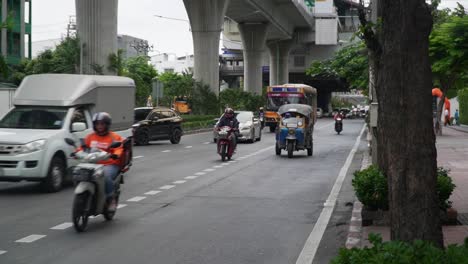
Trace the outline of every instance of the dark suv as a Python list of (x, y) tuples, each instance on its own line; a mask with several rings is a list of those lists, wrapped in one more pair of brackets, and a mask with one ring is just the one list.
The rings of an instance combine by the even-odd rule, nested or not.
[(170, 109), (166, 108), (154, 108), (147, 116), (145, 119), (140, 121), (133, 125), (134, 131), (134, 140), (137, 145), (148, 145), (149, 141), (158, 140), (170, 140), (172, 144), (177, 144), (180, 142), (183, 132), (181, 126), (183, 119), (174, 111)]

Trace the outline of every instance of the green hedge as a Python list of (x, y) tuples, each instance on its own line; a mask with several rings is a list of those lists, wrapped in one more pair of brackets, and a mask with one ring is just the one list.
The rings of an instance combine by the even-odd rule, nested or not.
[(398, 241), (382, 242), (380, 235), (370, 234), (369, 239), (373, 246), (360, 249), (355, 248), (351, 249), (341, 249), (338, 256), (330, 263), (335, 264), (361, 264), (363, 263), (374, 264), (457, 264), (468, 263), (468, 241), (466, 238), (464, 245), (459, 246), (453, 245), (448, 246), (445, 250), (436, 247), (428, 242), (418, 240), (410, 243)]
[(468, 88), (466, 88), (458, 91), (459, 108), (460, 119), (460, 123), (468, 125)]
[(219, 117), (220, 116), (210, 115), (186, 115), (188, 116), (183, 116), (184, 121), (182, 124), (182, 128), (186, 131), (194, 130), (198, 129), (207, 128), (214, 126), (214, 119)]
[[(363, 170), (355, 172), (352, 184), (358, 199), (362, 204), (370, 209), (375, 210), (380, 209), (387, 210), (389, 206), (388, 195), (388, 186), (387, 179), (377, 166), (371, 164), (371, 166)], [(449, 175), (450, 170), (440, 167), (437, 171), (437, 184), (436, 188), (438, 197), (439, 207), (442, 209), (446, 209), (451, 207), (451, 201), (448, 200), (456, 186)]]

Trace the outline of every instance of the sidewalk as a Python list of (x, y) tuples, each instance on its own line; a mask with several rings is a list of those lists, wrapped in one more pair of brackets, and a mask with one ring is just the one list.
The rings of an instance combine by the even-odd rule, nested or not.
[[(463, 244), (465, 238), (468, 237), (468, 126), (461, 126), (456, 129), (444, 128), (443, 132), (443, 136), (437, 137), (438, 167), (442, 167), (450, 169), (450, 175), (456, 185), (456, 187), (450, 199), (453, 203), (452, 205), (458, 212), (458, 220), (461, 225), (443, 227), (444, 243), (446, 246), (452, 244)], [(370, 226), (362, 227), (361, 223), (357, 223), (358, 227), (349, 228), (360, 232), (359, 236), (360, 243), (355, 243), (355, 247), (362, 247), (371, 245), (367, 239), (369, 233), (374, 233), (381, 234), (384, 241), (390, 240), (390, 231), (389, 227), (375, 226)], [(360, 221), (360, 204), (358, 201), (355, 206), (356, 213), (353, 209), (354, 221), (359, 214)], [(356, 231), (353, 235), (351, 232), (348, 236), (348, 241), (350, 236), (356, 236)]]

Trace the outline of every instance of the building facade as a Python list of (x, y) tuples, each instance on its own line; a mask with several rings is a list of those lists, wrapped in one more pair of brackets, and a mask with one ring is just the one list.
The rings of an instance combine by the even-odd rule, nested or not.
[(0, 20), (5, 26), (1, 29), (0, 40), (0, 52), (8, 64), (19, 64), (23, 58), (32, 58), (32, 37), (31, 33), (32, 17), (32, 5), (31, 0), (1, 0), (0, 13)]
[(171, 72), (172, 73), (180, 73), (187, 72), (192, 73), (194, 65), (194, 57), (193, 55), (178, 57), (174, 54), (166, 53), (161, 53), (151, 57), (151, 63), (159, 73)]

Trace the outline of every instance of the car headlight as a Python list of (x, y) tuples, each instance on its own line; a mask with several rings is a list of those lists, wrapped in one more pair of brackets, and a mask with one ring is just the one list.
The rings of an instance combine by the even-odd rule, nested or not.
[(26, 153), (30, 153), (38, 151), (43, 150), (46, 143), (46, 140), (42, 140), (44, 139), (40, 140), (39, 140), (28, 143), (22, 146), (21, 151), (23, 154)]

